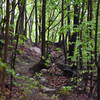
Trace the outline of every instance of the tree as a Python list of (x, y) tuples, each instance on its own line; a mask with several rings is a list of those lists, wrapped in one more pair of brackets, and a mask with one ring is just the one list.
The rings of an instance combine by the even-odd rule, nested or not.
[(79, 23), (79, 16), (80, 12), (79, 14), (80, 8), (79, 10), (79, 6), (76, 2), (76, 4), (74, 4), (74, 31), (72, 35), (72, 37), (71, 35), (69, 42), (70, 40), (69, 47), (69, 55), (70, 57), (74, 55), (75, 45), (78, 33), (76, 30), (77, 30)]
[(35, 39), (36, 45), (38, 41), (38, 31), (37, 27), (38, 29), (38, 25), (37, 12), (37, 0), (35, 0), (35, 32), (36, 32), (35, 36), (36, 34)]
[[(9, 21), (10, 15), (9, 10), (10, 12), (10, 7), (9, 0), (7, 0), (6, 3), (6, 20), (5, 24), (6, 22), (5, 32), (4, 41), (5, 39), (4, 50), (3, 60), (6, 64), (7, 63), (8, 51), (9, 38), (8, 40), (9, 32)], [(4, 92), (4, 88), (5, 84), (6, 74), (5, 67), (1, 67), (3, 68), (0, 70), (0, 88), (2, 92)]]
[[(82, 48), (82, 43), (79, 47), (79, 56), (80, 54), (79, 59), (79, 64), (81, 70), (83, 67), (83, 61)], [(85, 10), (84, 12), (85, 8), (84, 10), (85, 6), (85, 0), (83, 0), (82, 5), (82, 9), (81, 7), (82, 11), (81, 12), (80, 25), (84, 22), (83, 21), (84, 17), (83, 19), (85, 12), (84, 14)], [(82, 31), (82, 29), (79, 35), (81, 36), (79, 36), (80, 38), (81, 43), (82, 41), (82, 37), (83, 39), (82, 34), (83, 34)]]
[(45, 25), (46, 21), (46, 0), (43, 0), (42, 5), (42, 46), (41, 50), (42, 52), (41, 56), (44, 57), (46, 56), (45, 47), (45, 43), (46, 31)]
[[(67, 63), (67, 56), (66, 43), (64, 33), (63, 31), (61, 34), (62, 35), (63, 43), (63, 50), (65, 58), (65, 63)], [(61, 28), (65, 27), (64, 26), (64, 0), (62, 0), (62, 6), (61, 4), (62, 8), (61, 19)]]
[(25, 12), (26, 0), (18, 0), (18, 5), (20, 18), (19, 25), (19, 30), (20, 34), (21, 34), (25, 35), (24, 31), (25, 27)]
[[(98, 58), (97, 51), (97, 39), (98, 33), (97, 35), (98, 31), (98, 20), (99, 12), (100, 0), (98, 0), (97, 5), (96, 16), (96, 20), (95, 33), (95, 65), (97, 68), (97, 100), (100, 100), (100, 67), (98, 63), (100, 62), (96, 59)], [(100, 59), (99, 58), (99, 60), (100, 60)]]

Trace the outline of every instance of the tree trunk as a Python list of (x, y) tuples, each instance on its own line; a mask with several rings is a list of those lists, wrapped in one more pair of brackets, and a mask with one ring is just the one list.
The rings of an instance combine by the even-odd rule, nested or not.
[(24, 26), (25, 18), (25, 10), (26, 0), (23, 1), (23, 2), (20, 0), (18, 0), (18, 5), (20, 18), (19, 25), (19, 30), (20, 34), (24, 34), (25, 36), (24, 32), (25, 24)]
[(38, 23), (37, 14), (37, 0), (35, 0), (35, 41), (37, 46), (38, 38), (38, 28), (37, 30), (38, 26), (37, 28)]
[[(82, 43), (79, 47), (79, 64), (81, 70), (83, 67), (83, 61), (82, 48)], [(82, 24), (84, 15), (84, 12), (85, 0), (83, 0), (82, 5), (82, 10), (81, 15), (80, 24)], [(81, 43), (82, 42), (82, 29), (79, 35), (81, 36), (79, 36), (80, 38)]]
[(45, 55), (45, 38), (46, 34), (45, 36), (46, 32), (45, 26), (46, 18), (46, 0), (43, 0), (42, 7), (42, 49), (41, 47), (42, 55), (40, 56), (45, 57), (46, 53)]
[[(63, 42), (62, 46), (63, 44), (63, 49), (65, 60), (65, 65), (67, 62), (67, 54), (66, 47), (66, 43), (64, 35), (64, 32), (60, 33), (62, 34)], [(64, 0), (62, 0), (62, 7), (61, 20), (61, 28), (63, 28), (64, 24)]]
[[(97, 4), (96, 17), (96, 21), (95, 34), (95, 64), (97, 68), (97, 100), (100, 100), (100, 64), (98, 60), (97, 62), (97, 56), (98, 58), (97, 53), (97, 41), (98, 33), (97, 35), (98, 31), (98, 22), (99, 12), (100, 0), (98, 0)], [(99, 56), (99, 61), (100, 59), (100, 54)], [(98, 65), (98, 63), (99, 63), (99, 64)]]
[[(79, 32), (74, 32), (72, 36), (71, 35), (69, 42), (70, 40), (69, 47), (69, 57), (75, 56), (74, 55), (75, 45), (78, 33)], [(74, 29), (78, 27), (77, 26), (79, 25), (79, 8), (77, 4), (75, 4), (74, 7)]]
[(10, 39), (11, 45), (13, 43), (14, 31), (14, 25), (15, 13), (16, 0), (13, 0), (12, 3), (12, 10), (10, 23), (11, 24), (10, 31), (11, 35), (10, 33), (11, 37), (10, 35)]
[(5, 34), (5, 39), (4, 52), (4, 59), (5, 63), (7, 60), (8, 48), (8, 44), (9, 40), (8, 42), (9, 38), (8, 40), (9, 32), (9, 19), (10, 15), (9, 11), (10, 7), (9, 0), (7, 0), (6, 5), (6, 21)]
[[(9, 32), (9, 19), (10, 15), (9, 11), (10, 7), (9, 0), (7, 0), (6, 3), (6, 21), (5, 34), (5, 38), (4, 51), (4, 60), (3, 58), (4, 62), (7, 62), (8, 50), (8, 44), (9, 40), (8, 42), (9, 38), (8, 40)], [(4, 92), (4, 89), (6, 76), (5, 68), (1, 66), (2, 67), (0, 71), (0, 86), (1, 92)]]
[[(67, 12), (68, 10), (67, 14), (68, 14), (67, 20), (67, 24), (70, 25), (70, 5), (67, 6)], [(70, 27), (69, 27), (67, 32), (66, 35), (66, 42), (68, 37), (70, 41)]]

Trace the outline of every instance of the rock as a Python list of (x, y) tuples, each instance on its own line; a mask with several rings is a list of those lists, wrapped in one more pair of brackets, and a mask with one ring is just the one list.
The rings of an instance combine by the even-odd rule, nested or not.
[(48, 83), (48, 81), (45, 77), (41, 77), (40, 82), (40, 83), (44, 85), (44, 84)]
[(44, 74), (47, 74), (48, 72), (48, 70), (46, 69), (42, 69), (40, 72)]
[(56, 89), (45, 87), (42, 89), (44, 93), (52, 93), (56, 92)]
[(34, 51), (38, 54), (41, 55), (41, 49), (35, 46), (36, 47), (31, 47), (30, 50)]

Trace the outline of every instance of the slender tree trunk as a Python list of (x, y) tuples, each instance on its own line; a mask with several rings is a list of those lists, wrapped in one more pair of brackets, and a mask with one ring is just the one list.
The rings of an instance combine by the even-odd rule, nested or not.
[(29, 25), (29, 38), (32, 45), (32, 30), (33, 22), (32, 18), (30, 18), (29, 23), (28, 27)]
[[(50, 31), (48, 27), (48, 29), (47, 40), (50, 41)], [(50, 21), (49, 19), (48, 25), (50, 25)]]
[(6, 5), (6, 21), (5, 34), (5, 39), (4, 52), (4, 59), (5, 63), (7, 60), (8, 48), (8, 44), (9, 40), (8, 42), (9, 38), (8, 40), (9, 30), (9, 19), (10, 15), (9, 11), (10, 7), (9, 0), (7, 0)]
[[(75, 45), (78, 33), (79, 32), (74, 32), (72, 36), (71, 35), (69, 42), (70, 40), (69, 47), (69, 56), (72, 57), (74, 55)], [(77, 26), (79, 25), (79, 7), (76, 3), (74, 6), (74, 29), (78, 27)]]
[(28, 25), (27, 19), (28, 21), (27, 17), (27, 13), (26, 6), (27, 0), (25, 2), (25, 9), (24, 7), (25, 11), (25, 24), (24, 33), (27, 38), (27, 23)]
[(98, 19), (99, 15), (99, 12), (100, 0), (98, 0), (97, 4), (96, 17), (96, 21), (95, 34), (95, 64), (97, 68), (97, 100), (100, 100), (100, 67), (98, 63), (100, 61), (97, 61), (97, 56), (98, 58), (97, 53), (97, 41), (98, 33), (97, 35), (98, 31), (98, 21), (99, 17)]
[(11, 35), (10, 33), (11, 36), (10, 37), (11, 45), (13, 43), (14, 31), (14, 25), (15, 13), (16, 0), (13, 0), (12, 3), (12, 10), (10, 23), (11, 24), (10, 31)]
[[(9, 11), (10, 7), (9, 0), (7, 0), (6, 3), (6, 21), (5, 34), (5, 38), (4, 51), (4, 60), (3, 58), (4, 62), (7, 62), (8, 50), (8, 42), (9, 38), (8, 40), (9, 32), (9, 19), (10, 15)], [(4, 94), (5, 91), (4, 90), (5, 83), (6, 75), (5, 68), (2, 68), (2, 70), (0, 70), (0, 91)]]
[[(12, 3), (12, 10), (10, 23), (12, 25), (14, 25), (14, 20), (15, 12), (16, 0), (13, 0)], [(12, 26), (12, 32), (14, 32), (14, 28)]]
[(24, 33), (25, 24), (24, 26), (25, 18), (25, 10), (26, 0), (23, 1), (23, 2), (20, 0), (18, 0), (18, 5), (20, 18), (19, 25), (19, 30), (20, 34), (26, 35)]
[[(79, 60), (79, 64), (81, 70), (83, 66), (83, 61), (82, 48), (82, 44), (79, 46), (79, 55), (80, 53)], [(83, 0), (82, 5), (82, 10), (81, 15), (80, 24), (82, 24), (84, 15), (84, 12), (85, 0)], [(82, 29), (79, 35), (80, 35), (80, 41), (82, 42)]]
[(4, 30), (5, 22), (2, 20), (4, 20), (3, 17), (3, 1), (1, 0), (0, 3), (1, 3), (0, 8), (1, 12), (0, 19), (1, 17), (0, 24), (0, 41), (1, 39), (0, 44), (0, 56), (2, 59), (3, 55), (3, 49), (4, 43), (1, 41), (4, 40)]
[(38, 28), (37, 30), (38, 26), (37, 28), (38, 23), (37, 14), (37, 0), (35, 0), (35, 41), (37, 46), (38, 38)]
[[(70, 5), (67, 6), (67, 12), (68, 10), (67, 14), (68, 14), (67, 20), (67, 24), (70, 25)], [(68, 36), (70, 41), (70, 26), (66, 35), (66, 42), (67, 40)]]
[(99, 60), (97, 65), (96, 63), (97, 67), (97, 100), (100, 100), (100, 53), (99, 55)]
[[(88, 16), (87, 21), (92, 21), (92, 7), (93, 3), (92, 5), (92, 0), (88, 0)], [(92, 92), (93, 86), (92, 87), (93, 83), (93, 79), (92, 81), (93, 76), (91, 72), (92, 68), (92, 67), (93, 66), (88, 66), (91, 68), (89, 68), (91, 76), (90, 85), (90, 91), (89, 96), (92, 96)], [(91, 26), (93, 25), (88, 26), (91, 27), (87, 30), (89, 30), (89, 34), (91, 40), (92, 38), (92, 31)], [(90, 64), (92, 65), (93, 63), (92, 51), (93, 52), (92, 50), (91, 52), (90, 56), (91, 54), (91, 59)], [(90, 45), (92, 46), (92, 42)]]
[[(62, 34), (63, 40), (63, 50), (65, 58), (65, 65), (67, 61), (67, 59), (66, 54), (67, 56), (66, 46), (65, 37), (64, 36), (64, 32), (60, 33)], [(61, 28), (63, 28), (64, 24), (64, 0), (62, 0), (62, 8), (61, 21)]]
[(45, 42), (46, 30), (45, 26), (46, 20), (46, 0), (43, 0), (42, 5), (42, 46), (41, 51), (42, 49), (42, 55), (40, 55), (45, 57), (46, 53), (45, 55)]
[[(40, 6), (39, 10), (39, 43), (41, 41), (42, 35), (41, 37), (42, 31), (41, 27), (42, 25), (42, 18), (41, 14), (42, 16), (41, 11), (42, 13), (41, 8)], [(42, 4), (41, 0), (40, 1), (40, 5)]]

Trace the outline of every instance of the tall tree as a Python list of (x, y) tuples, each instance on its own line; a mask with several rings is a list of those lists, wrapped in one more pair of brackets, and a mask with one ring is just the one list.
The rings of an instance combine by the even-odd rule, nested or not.
[(45, 57), (46, 53), (45, 52), (45, 43), (46, 31), (45, 25), (46, 21), (46, 0), (43, 0), (42, 5), (42, 46), (41, 51), (42, 49), (42, 55), (40, 55)]
[(8, 49), (8, 41), (9, 43), (8, 39), (9, 41), (8, 35), (9, 37), (9, 24), (10, 12), (9, 14), (10, 9), (10, 5), (9, 0), (7, 0), (6, 3), (6, 21), (5, 34), (5, 39), (4, 52), (4, 59), (6, 63), (7, 59)]
[(14, 32), (13, 28), (14, 29), (13, 25), (14, 25), (15, 12), (16, 2), (16, 0), (13, 0), (11, 6), (12, 6), (11, 13), (11, 18), (10, 23), (12, 26), (12, 31)]
[(42, 10), (41, 8), (42, 2), (41, 1), (43, 0), (40, 0), (39, 13), (39, 17), (38, 21), (39, 23), (38, 27), (39, 31), (39, 41), (41, 41), (42, 36), (41, 38), (42, 31), (41, 27), (42, 29), (42, 12), (41, 14)]
[(20, 18), (19, 25), (19, 30), (20, 34), (24, 34), (25, 36), (24, 32), (25, 24), (25, 12), (26, 0), (18, 0), (18, 5)]
[[(65, 63), (67, 63), (67, 57), (66, 44), (64, 33), (63, 31), (61, 34), (62, 35), (63, 43), (63, 50), (65, 58)], [(65, 27), (64, 26), (64, 0), (62, 0), (62, 5), (61, 6), (62, 10), (61, 17), (61, 28)]]
[(4, 44), (3, 40), (4, 42), (4, 30), (5, 22), (3, 16), (3, 1), (1, 0), (0, 3), (0, 12), (1, 10), (0, 15), (0, 55), (1, 59), (3, 55), (2, 53)]
[[(4, 41), (5, 39), (4, 50), (4, 58), (3, 59), (5, 63), (7, 63), (8, 51), (8, 41), (9, 43), (8, 39), (9, 41), (8, 35), (9, 37), (9, 24), (10, 12), (9, 14), (10, 9), (10, 5), (9, 0), (7, 0), (6, 3), (6, 23), (5, 21), (6, 25), (5, 28), (5, 32), (4, 39), (5, 37)], [(1, 71), (0, 69), (0, 88), (1, 92), (4, 92), (3, 90), (4, 90), (5, 83), (6, 75), (5, 67), (3, 67)]]
[[(79, 59), (79, 64), (81, 70), (82, 68), (83, 64), (83, 60), (82, 56), (83, 58), (82, 51), (82, 43), (79, 47), (79, 56), (80, 54)], [(83, 0), (82, 4), (82, 8), (80, 9), (82, 9), (81, 13), (80, 24), (84, 23), (83, 22), (83, 19), (85, 18), (83, 18), (85, 14), (84, 12), (86, 11), (84, 11), (85, 5), (85, 0)], [(81, 43), (82, 41), (82, 34), (83, 34), (81, 29), (79, 36), (80, 38)]]
[(16, 0), (13, 0), (11, 4), (11, 9), (12, 7), (11, 11), (11, 15), (10, 24), (11, 25), (10, 30), (10, 40), (12, 44), (13, 40), (14, 30), (14, 26), (15, 14), (16, 2)]
[(79, 10), (79, 6), (76, 2), (74, 5), (74, 31), (72, 35), (72, 37), (71, 35), (69, 42), (70, 40), (69, 47), (69, 55), (70, 57), (74, 55), (75, 45), (78, 33), (76, 30), (77, 27), (78, 29), (79, 21), (79, 13), (80, 15)]
[[(67, 20), (67, 24), (70, 26), (70, 3), (68, 1), (67, 12), (68, 15)], [(67, 39), (68, 35), (69, 37), (69, 41), (70, 39), (70, 28), (69, 26), (66, 36), (66, 41)]]
[[(92, 21), (92, 20), (93, 15), (92, 17), (93, 13), (92, 15), (93, 8), (92, 7), (93, 3), (92, 5), (93, 1), (94, 0), (88, 0), (88, 12), (87, 21)], [(91, 72), (91, 77), (90, 90), (90, 96), (92, 93), (93, 85), (93, 81), (92, 80), (93, 76)], [(91, 40), (92, 40), (92, 27), (91, 29), (92, 25), (87, 26), (89, 27), (88, 31), (90, 32), (88, 32)], [(91, 60), (90, 58), (91, 62), (90, 60), (91, 65), (93, 64), (92, 50), (91, 51), (91, 55), (90, 53), (91, 56)], [(89, 66), (88, 65), (89, 68), (87, 69), (92, 70), (92, 66)], [(92, 42), (90, 45), (92, 46)]]
[(96, 20), (95, 33), (95, 64), (97, 68), (97, 100), (100, 100), (100, 67), (98, 63), (100, 62), (98, 61), (97, 60), (97, 56), (98, 58), (97, 53), (97, 41), (98, 33), (97, 35), (98, 31), (98, 21), (99, 17), (98, 19), (99, 15), (99, 12), (100, 0), (98, 0), (97, 5), (96, 16)]
[(37, 0), (35, 0), (35, 41), (37, 45), (38, 39), (38, 30), (37, 27), (38, 29), (38, 25), (37, 12)]

